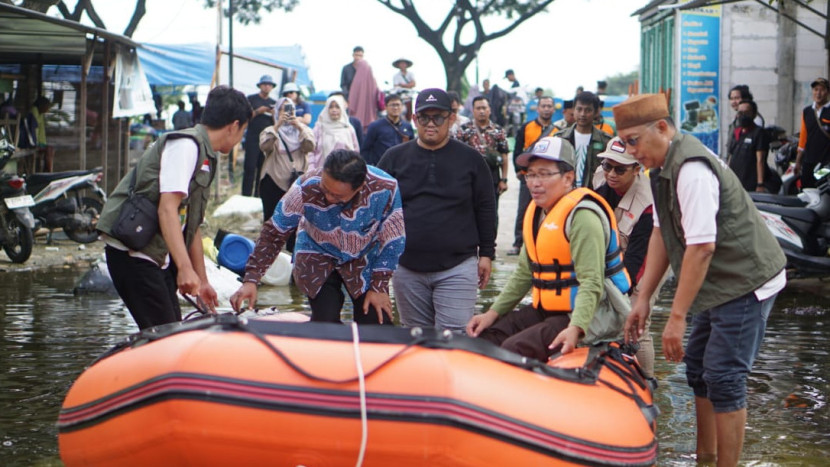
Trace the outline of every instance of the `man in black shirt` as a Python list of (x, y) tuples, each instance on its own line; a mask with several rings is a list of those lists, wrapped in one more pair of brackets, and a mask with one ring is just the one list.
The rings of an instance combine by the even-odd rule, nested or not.
[(340, 86), (345, 100), (348, 102), (349, 94), (351, 85), (356, 73), (355, 64), (364, 57), (364, 49), (360, 46), (356, 46), (353, 50), (353, 61), (343, 66), (341, 73)]
[(442, 89), (424, 89), (416, 99), (415, 112), (419, 130), (417, 139), (390, 148), (376, 166), (397, 178), (402, 199), (407, 240), (405, 249), (393, 278), (396, 306), (404, 326), (437, 327), (462, 332), (474, 312), (477, 287), (482, 289), (488, 284), (495, 247), (495, 196), (489, 168), (478, 151), (450, 137), (450, 128), (455, 120), (449, 96)]
[(250, 94), (247, 98), (254, 111), (254, 117), (250, 122), (246, 133), (244, 146), (245, 156), (241, 194), (245, 196), (258, 196), (258, 186), (259, 174), (265, 157), (259, 146), (259, 135), (264, 129), (273, 124), (273, 108), (276, 103), (274, 99), (270, 98), (270, 92), (276, 87), (271, 75), (263, 75), (257, 84), (260, 90), (258, 94)]

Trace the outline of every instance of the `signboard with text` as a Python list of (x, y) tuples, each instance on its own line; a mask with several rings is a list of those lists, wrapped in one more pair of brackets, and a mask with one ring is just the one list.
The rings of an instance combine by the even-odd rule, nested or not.
[(695, 136), (717, 155), (719, 148), (719, 103), (718, 98), (720, 86), (719, 75), (721, 6), (713, 6), (680, 11), (680, 81), (679, 104), (680, 120), (677, 125), (685, 133), (689, 133)]

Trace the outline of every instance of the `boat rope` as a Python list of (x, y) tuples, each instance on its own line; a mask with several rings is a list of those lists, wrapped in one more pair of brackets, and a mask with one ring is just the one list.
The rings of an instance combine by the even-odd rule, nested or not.
[(361, 467), (364, 459), (368, 440), (368, 422), (365, 379), (360, 350), (360, 343), (358, 327), (357, 323), (352, 322), (351, 325), (355, 358), (355, 363), (358, 377), (362, 436), (359, 454), (355, 467)]
[[(247, 324), (247, 320), (243, 318), (236, 323), (237, 328), (251, 334), (267, 347), (290, 367), (307, 378), (328, 383), (339, 384), (351, 383), (359, 380), (360, 376), (351, 377), (342, 379), (333, 379), (311, 373), (304, 369), (294, 362), (286, 355), (269, 341), (260, 333)], [(425, 338), (419, 333), (413, 332), (413, 339), (407, 343), (399, 350), (367, 372), (365, 372), (364, 378), (368, 378), (381, 369), (396, 359), (402, 354), (411, 348), (425, 342)]]

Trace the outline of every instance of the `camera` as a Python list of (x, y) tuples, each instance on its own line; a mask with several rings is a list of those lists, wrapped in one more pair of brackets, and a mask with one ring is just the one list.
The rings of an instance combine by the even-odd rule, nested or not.
[(286, 115), (290, 117), (294, 117), (295, 113), (295, 107), (293, 103), (288, 102), (284, 104), (283, 109)]

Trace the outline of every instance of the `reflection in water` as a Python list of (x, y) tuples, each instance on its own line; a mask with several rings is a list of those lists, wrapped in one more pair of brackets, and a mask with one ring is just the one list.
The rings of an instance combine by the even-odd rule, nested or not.
[[(102, 296), (73, 296), (70, 291), (81, 272), (73, 270), (0, 273), (0, 460), (2, 465), (25, 465), (53, 461), (57, 458), (57, 449), (55, 421), (64, 396), (74, 380), (99, 354), (137, 329), (119, 299)], [(779, 297), (769, 323), (767, 335), (749, 382), (749, 415), (743, 460), (758, 465), (823, 465), (830, 454), (830, 415), (826, 404), (830, 388), (830, 367), (825, 342), (830, 335), (826, 302), (819, 297), (791, 292)], [(658, 356), (655, 369), (660, 385), (655, 396), (662, 412), (659, 421), (660, 465), (694, 465), (694, 404), (690, 389), (686, 386), (684, 366), (669, 363)], [(276, 305), (282, 310), (310, 313), (304, 297), (293, 288), (262, 288), (259, 299), (260, 307)], [(487, 309), (515, 266), (511, 264), (495, 264), (490, 286), (480, 294), (480, 310)], [(660, 336), (670, 304), (665, 293), (657, 306), (652, 326), (657, 354), (661, 354)]]

